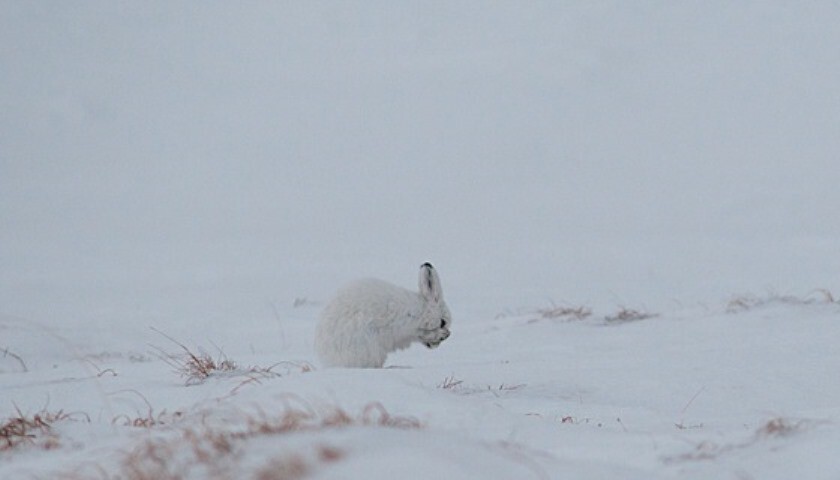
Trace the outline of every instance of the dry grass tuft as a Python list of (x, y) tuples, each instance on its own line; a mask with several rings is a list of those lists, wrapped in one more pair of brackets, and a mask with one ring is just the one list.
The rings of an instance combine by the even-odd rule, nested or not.
[[(420, 428), (420, 422), (410, 417), (392, 415), (377, 401), (366, 405), (355, 416), (338, 407), (315, 408), (299, 398), (290, 396), (284, 400), (285, 409), (280, 415), (270, 415), (263, 411), (242, 415), (237, 419), (229, 419), (219, 424), (203, 423), (201, 427), (181, 429), (178, 435), (147, 439), (123, 457), (119, 478), (130, 480), (201, 478), (241, 478), (244, 459), (249, 450), (249, 442), (269, 437), (286, 435), (301, 432), (343, 428), (351, 426), (375, 426), (391, 428)], [(285, 452), (272, 458), (247, 477), (268, 480), (295, 480), (307, 475), (316, 465), (340, 461), (346, 453), (334, 446), (318, 445), (310, 449)]]
[(170, 336), (156, 329), (151, 329), (160, 334), (180, 348), (181, 354), (171, 354), (158, 347), (152, 347), (157, 350), (159, 358), (172, 367), (175, 372), (185, 379), (188, 386), (202, 383), (208, 378), (216, 374), (236, 374), (248, 377), (231, 392), (235, 393), (240, 388), (247, 384), (258, 383), (260, 379), (278, 377), (282, 375), (273, 370), (278, 367), (284, 366), (287, 370), (296, 369), (304, 373), (314, 370), (313, 366), (306, 362), (280, 362), (268, 367), (249, 366), (241, 369), (233, 360), (229, 358), (217, 347), (219, 354), (216, 359), (201, 349), (196, 353)]
[(160, 425), (172, 424), (184, 417), (184, 412), (180, 411), (176, 411), (170, 414), (165, 409), (157, 414), (154, 413), (154, 409), (148, 399), (138, 391), (133, 389), (125, 389), (113, 393), (112, 395), (126, 393), (130, 393), (134, 394), (144, 402), (147, 408), (145, 415), (138, 413), (137, 417), (125, 414), (119, 415), (112, 419), (112, 424), (120, 424), (124, 426), (128, 426), (146, 428), (151, 428)]
[(251, 366), (240, 372), (246, 378), (230, 391), (232, 395), (238, 393), (239, 390), (248, 385), (262, 385), (261, 380), (268, 378), (280, 377), (284, 375), (275, 369), (284, 369), (286, 375), (292, 372), (307, 373), (314, 371), (315, 367), (310, 363), (305, 361), (297, 362), (285, 361), (274, 364), (267, 368)]
[(768, 421), (757, 429), (752, 437), (741, 442), (721, 445), (707, 441), (697, 444), (693, 450), (684, 454), (664, 458), (665, 463), (673, 463), (689, 461), (713, 460), (725, 454), (749, 448), (762, 441), (790, 436), (803, 431), (818, 424), (818, 422), (803, 420), (792, 421), (778, 416)]
[(112, 424), (119, 424), (126, 426), (145, 428), (150, 428), (161, 425), (169, 425), (175, 423), (184, 416), (184, 412), (178, 411), (171, 413), (164, 410), (155, 415), (150, 409), (147, 415), (140, 415), (133, 417), (125, 414), (119, 415), (112, 420)]
[(451, 390), (456, 388), (463, 384), (463, 380), (457, 380), (454, 375), (446, 377), (441, 383), (436, 386), (439, 388), (447, 390)]
[(201, 382), (216, 372), (231, 372), (237, 370), (237, 364), (223, 355), (220, 359), (214, 360), (210, 355), (205, 352), (200, 352), (198, 356), (189, 351), (187, 359), (181, 366), (182, 375), (188, 379), (188, 382)]
[(621, 323), (637, 321), (658, 317), (659, 314), (621, 307), (615, 314), (605, 317), (605, 321), (608, 323)]
[(376, 426), (403, 429), (417, 429), (421, 428), (421, 423), (416, 419), (412, 417), (402, 416), (394, 416), (389, 413), (381, 403), (373, 402), (366, 405), (362, 410), (361, 416), (359, 418), (359, 424), (367, 426)]
[(792, 421), (781, 417), (773, 418), (757, 429), (755, 435), (758, 438), (784, 437), (796, 433), (805, 429), (808, 424), (805, 420)]
[(802, 297), (791, 295), (784, 295), (771, 292), (763, 296), (749, 295), (742, 295), (734, 297), (727, 302), (726, 313), (738, 313), (769, 305), (777, 304), (786, 305), (821, 305), (838, 303), (833, 294), (827, 289), (816, 289), (807, 295)]
[(187, 347), (170, 336), (154, 328), (151, 329), (158, 333), (178, 346), (182, 350), (183, 354), (171, 354), (158, 347), (153, 347), (159, 352), (159, 358), (165, 362), (173, 368), (175, 372), (186, 379), (186, 384), (189, 385), (201, 383), (213, 374), (217, 372), (231, 372), (237, 370), (237, 364), (221, 352), (218, 359), (215, 359), (207, 353), (199, 349), (198, 353), (194, 352)]
[(526, 387), (526, 384), (520, 384), (510, 385), (502, 383), (496, 387), (492, 386), (487, 386), (487, 390), (495, 396), (498, 397), (503, 393), (515, 391)]
[(28, 443), (33, 443), (37, 433), (44, 434), (50, 434), (50, 422), (46, 421), (40, 416), (36, 415), (32, 418), (28, 418), (19, 413), (19, 417), (10, 418), (0, 425), (0, 451), (12, 449), (21, 444)]
[(500, 397), (506, 394), (525, 388), (527, 384), (509, 384), (503, 383), (496, 385), (478, 385), (464, 386), (464, 382), (455, 378), (454, 375), (445, 378), (436, 388), (452, 391), (460, 395), (468, 395), (489, 393), (496, 397)]
[(540, 315), (540, 319), (543, 319), (559, 321), (577, 321), (586, 319), (592, 315), (592, 311), (589, 307), (581, 306), (575, 307), (553, 305), (549, 308), (540, 309), (536, 311)]
[(414, 429), (422, 427), (420, 422), (412, 417), (391, 415), (380, 402), (367, 403), (357, 415), (352, 415), (342, 408), (335, 406), (326, 406), (317, 409), (298, 398), (286, 398), (284, 413), (278, 416), (269, 416), (260, 410), (256, 416), (252, 415), (246, 417), (246, 430), (233, 435), (239, 438), (243, 438), (258, 435), (274, 435), (300, 431), (306, 431), (353, 426), (374, 426), (404, 429)]
[(11, 417), (0, 424), (0, 452), (10, 450), (22, 445), (34, 445), (47, 450), (53, 449), (61, 446), (58, 437), (52, 433), (52, 425), (57, 422), (72, 419), (83, 418), (90, 423), (90, 418), (84, 413), (66, 413), (61, 410), (54, 412), (43, 410), (30, 416), (24, 415), (16, 405), (16, 416)]

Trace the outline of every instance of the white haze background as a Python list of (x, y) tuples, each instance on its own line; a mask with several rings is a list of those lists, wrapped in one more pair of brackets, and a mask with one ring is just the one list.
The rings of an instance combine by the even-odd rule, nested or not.
[(0, 304), (4, 313), (59, 322), (100, 318), (114, 323), (156, 314), (170, 320), (270, 315), (270, 302), (287, 303), (298, 297), (324, 299), (341, 283), (359, 276), (378, 276), (411, 285), (417, 265), (428, 260), (437, 264), (457, 311), (493, 315), (505, 309), (560, 300), (609, 305), (715, 301), (748, 291), (800, 292), (816, 287), (840, 289), (837, 222), (840, 134), (840, 34), (837, 5), (827, 2), (497, 2), (39, 2), (3, 1), (0, 19)]
[[(716, 1), (390, 2), (0, 1), (0, 420), (45, 409), (75, 413), (54, 426), (55, 450), (40, 449), (45, 432), (0, 456), (0, 478), (80, 478), (125, 475), (144, 439), (172, 439), (178, 462), (190, 456), (181, 434), (216, 422), (233, 430), (230, 416), (281, 412), (289, 394), (313, 405), (323, 402), (354, 412), (373, 401), (424, 424), (416, 432), (356, 427), (264, 436), (234, 443), (236, 454), (211, 458), (233, 478), (247, 478), (279, 456), (334, 445), (341, 458), (311, 463), (311, 478), (698, 478), (839, 478), (840, 304), (815, 289), (840, 292), (840, 7), (836, 2)], [(390, 356), (383, 370), (320, 369), (311, 347), (322, 302), (352, 278), (374, 276), (411, 288), (424, 261), (435, 263), (453, 316), (452, 336), (437, 349), (414, 348)], [(196, 350), (222, 351), (241, 365), (276, 366), (280, 376), (245, 384), (246, 370), (186, 387), (165, 360), (180, 349), (150, 326)], [(591, 307), (594, 315), (578, 322), (544, 318), (537, 310), (554, 304)], [(623, 306), (661, 316), (626, 324), (605, 320)], [(125, 425), (133, 418), (167, 413), (182, 419), (144, 429)], [(139, 456), (133, 466), (155, 468), (154, 458)], [(200, 468), (178, 478), (209, 478)]]

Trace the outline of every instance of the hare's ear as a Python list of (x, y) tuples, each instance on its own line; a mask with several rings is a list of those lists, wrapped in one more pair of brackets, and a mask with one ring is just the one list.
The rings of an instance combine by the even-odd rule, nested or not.
[(419, 286), (420, 294), (427, 300), (435, 302), (440, 302), (443, 297), (440, 281), (437, 273), (433, 266), (429, 263), (425, 263), (420, 267)]

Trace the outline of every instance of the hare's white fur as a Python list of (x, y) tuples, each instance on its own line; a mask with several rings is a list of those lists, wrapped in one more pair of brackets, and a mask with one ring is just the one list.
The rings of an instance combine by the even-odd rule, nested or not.
[(451, 315), (443, 297), (438, 276), (433, 267), (427, 263), (420, 268), (419, 293), (376, 279), (361, 280), (351, 284), (339, 291), (323, 310), (316, 332), (315, 348), (323, 365), (331, 367), (349, 367), (378, 368), (382, 367), (389, 353), (409, 347), (414, 342), (419, 342), (433, 349), (450, 336)]

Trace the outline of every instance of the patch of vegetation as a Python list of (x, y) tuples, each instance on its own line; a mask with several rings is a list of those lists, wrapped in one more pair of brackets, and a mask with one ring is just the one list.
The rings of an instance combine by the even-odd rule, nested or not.
[(631, 309), (622, 306), (616, 313), (605, 317), (605, 321), (611, 324), (633, 322), (658, 317), (659, 314), (647, 312), (646, 311)]
[(16, 414), (0, 423), (0, 452), (14, 449), (23, 445), (33, 445), (47, 450), (56, 448), (60, 446), (59, 438), (53, 433), (52, 428), (54, 423), (70, 419), (84, 418), (89, 423), (90, 419), (87, 415), (80, 413), (65, 413), (64, 411), (50, 412), (45, 409), (31, 415), (23, 414), (19, 408), (15, 407)]
[[(315, 408), (299, 399), (287, 401), (285, 410), (277, 416), (261, 412), (246, 414), (218, 425), (203, 424), (200, 428), (182, 428), (179, 434), (161, 438), (151, 438), (142, 442), (125, 455), (120, 463), (120, 478), (131, 480), (202, 478), (240, 478), (245, 467), (242, 463), (250, 441), (261, 438), (304, 432), (362, 426), (408, 429), (421, 428), (420, 422), (411, 417), (391, 415), (381, 404), (375, 402), (365, 405), (359, 413), (354, 415), (339, 407)], [(316, 465), (340, 461), (346, 454), (342, 449), (326, 444), (317, 444), (308, 449), (285, 451), (271, 457), (255, 469), (253, 477), (262, 480), (294, 480), (305, 477)]]
[(537, 312), (540, 316), (540, 319), (559, 321), (575, 321), (584, 320), (590, 317), (593, 313), (590, 307), (582, 306), (573, 307), (569, 306), (559, 306), (552, 304), (552, 306), (548, 308), (538, 309)]
[(771, 292), (763, 296), (749, 295), (742, 295), (736, 296), (729, 300), (726, 307), (726, 313), (738, 313), (748, 311), (757, 308), (775, 304), (784, 305), (810, 305), (831, 304), (838, 303), (833, 294), (828, 289), (817, 289), (805, 296), (784, 295)]
[(790, 436), (799, 433), (818, 424), (817, 422), (805, 420), (795, 420), (779, 417), (768, 420), (757, 428), (752, 437), (740, 442), (720, 445), (710, 441), (703, 441), (696, 445), (693, 450), (680, 455), (667, 457), (663, 460), (667, 463), (676, 463), (690, 461), (712, 460), (729, 453), (749, 448), (760, 442), (772, 439)]
[(159, 358), (172, 367), (174, 372), (185, 379), (187, 385), (200, 384), (212, 376), (221, 374), (236, 375), (247, 377), (245, 381), (236, 388), (234, 392), (246, 383), (258, 383), (260, 378), (270, 378), (282, 376), (273, 370), (279, 366), (284, 366), (296, 365), (303, 372), (307, 372), (313, 369), (309, 363), (280, 362), (268, 367), (250, 366), (242, 368), (234, 361), (228, 357), (217, 347), (219, 353), (216, 359), (201, 348), (194, 351), (165, 333), (153, 328), (154, 331), (160, 334), (180, 348), (181, 353), (170, 353), (158, 347), (152, 347), (157, 350)]

